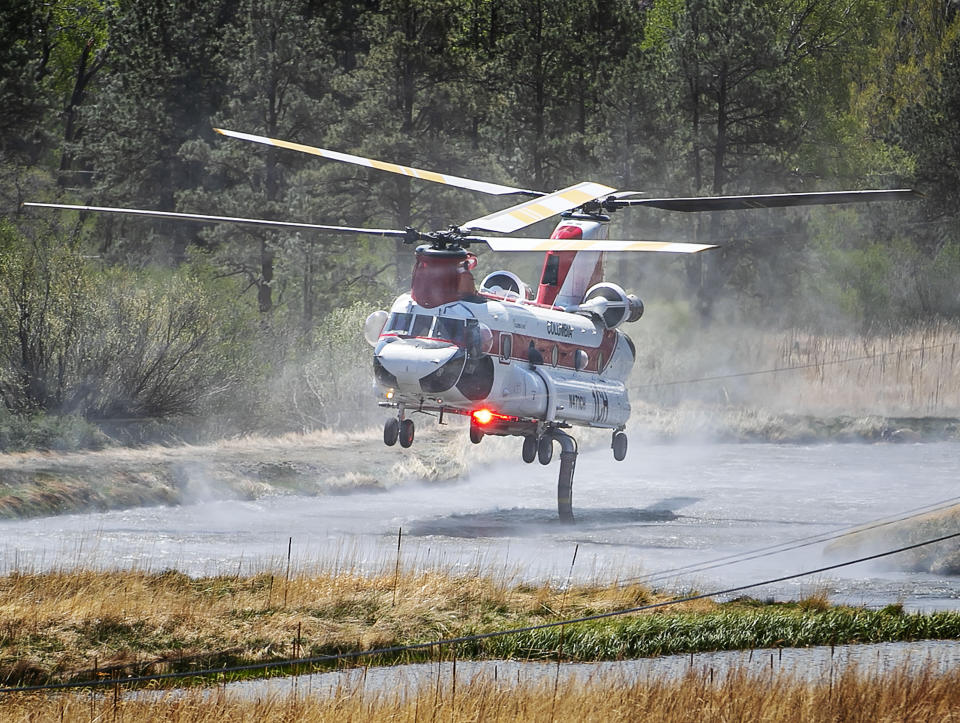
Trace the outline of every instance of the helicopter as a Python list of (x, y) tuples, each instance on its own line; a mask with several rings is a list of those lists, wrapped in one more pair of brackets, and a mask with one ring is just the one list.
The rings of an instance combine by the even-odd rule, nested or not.
[[(475, 180), (247, 133), (215, 128), (220, 135), (491, 195), (531, 197), (525, 201), (442, 230), (422, 232), (413, 228), (375, 229), (286, 221), (83, 205), (27, 202), (26, 206), (138, 215), (206, 223), (236, 223), (339, 234), (370, 235), (398, 239), (416, 247), (410, 291), (397, 296), (390, 309), (373, 312), (365, 321), (363, 335), (373, 349), (373, 384), (381, 407), (393, 410), (383, 425), (383, 443), (409, 448), (415, 441), (414, 413), (433, 416), (443, 425), (445, 414), (468, 417), (470, 442), (478, 444), (488, 435), (522, 437), (521, 458), (526, 463), (551, 464), (555, 445), (561, 446), (556, 508), (560, 521), (573, 522), (572, 487), (578, 451), (576, 439), (567, 431), (577, 426), (610, 430), (613, 459), (624, 461), (628, 446), (626, 427), (631, 410), (626, 383), (636, 357), (635, 345), (621, 327), (642, 318), (644, 306), (640, 298), (604, 278), (604, 255), (609, 252), (700, 253), (716, 245), (685, 242), (609, 239), (610, 213), (635, 206), (690, 212), (818, 205), (914, 198), (912, 189), (841, 191), (677, 198), (652, 198), (587, 180), (550, 193)], [(470, 249), (477, 244), (495, 251), (545, 251), (538, 287), (532, 289), (510, 270), (493, 271), (477, 284), (473, 274), (478, 258)], [(548, 239), (508, 235), (558, 215), (560, 221)]]

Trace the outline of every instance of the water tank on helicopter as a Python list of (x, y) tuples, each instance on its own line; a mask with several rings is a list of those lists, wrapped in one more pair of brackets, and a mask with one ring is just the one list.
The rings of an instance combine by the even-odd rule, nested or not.
[(475, 298), (476, 290), (472, 270), (476, 265), (478, 257), (460, 247), (437, 248), (422, 244), (416, 250), (416, 261), (413, 271), (411, 293), (413, 300), (425, 308), (432, 308), (459, 300)]

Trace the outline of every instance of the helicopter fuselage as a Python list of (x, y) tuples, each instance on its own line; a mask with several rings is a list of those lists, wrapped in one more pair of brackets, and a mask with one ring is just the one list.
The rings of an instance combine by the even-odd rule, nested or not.
[[(635, 360), (635, 348), (629, 337), (596, 313), (570, 311), (583, 301), (586, 288), (602, 280), (602, 254), (578, 252), (547, 253), (536, 298), (514, 274), (503, 270), (488, 275), (477, 293), (471, 273), (477, 259), (462, 248), (419, 248), (411, 292), (396, 299), (375, 343), (374, 370), (382, 404), (399, 407), (401, 419), (406, 411), (447, 412), (470, 415), (475, 440), (479, 433), (541, 437), (547, 430), (576, 425), (623, 430), (631, 411), (625, 382)], [(554, 239), (606, 238), (607, 217), (567, 215), (554, 232)]]
[(408, 293), (395, 300), (374, 351), (374, 366), (378, 390), (384, 403), (418, 411), (444, 411), (469, 415), (483, 408), (493, 414), (482, 430), (487, 434), (535, 434), (540, 427), (574, 425), (622, 429), (631, 413), (625, 381), (635, 359), (634, 345), (624, 332), (607, 328), (588, 316), (539, 305), (511, 294), (500, 296), (483, 293), (475, 297), (431, 308), (418, 305)]

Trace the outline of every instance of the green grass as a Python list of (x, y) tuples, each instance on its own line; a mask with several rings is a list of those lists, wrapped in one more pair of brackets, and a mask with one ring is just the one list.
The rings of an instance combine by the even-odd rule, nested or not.
[(754, 608), (732, 603), (706, 613), (664, 613), (603, 620), (484, 640), (459, 647), (462, 656), (502, 658), (552, 658), (562, 646), (564, 657), (571, 660), (588, 661), (745, 649), (910, 641), (925, 639), (960, 639), (960, 613), (904, 614), (900, 606), (891, 606), (877, 611), (860, 608), (839, 607), (817, 610), (794, 604), (775, 604)]
[[(756, 608), (738, 603), (727, 603), (714, 611), (698, 613), (660, 613), (590, 622), (457, 644), (456, 650), (431, 648), (395, 654), (368, 656), (345, 660), (345, 664), (381, 665), (426, 662), (440, 655), (449, 659), (453, 654), (462, 659), (501, 659), (556, 660), (584, 662), (735, 650), (955, 639), (960, 638), (960, 613), (905, 614), (897, 604), (880, 610), (840, 607), (814, 610), (801, 604), (767, 604)], [(335, 663), (271, 668), (226, 675), (228, 681), (333, 669), (340, 665)], [(358, 647), (326, 644), (303, 646), (302, 658), (358, 651)], [(213, 667), (245, 662), (232, 654), (208, 658)], [(450, 631), (447, 637), (504, 629), (494, 625), (467, 631)], [(396, 642), (411, 644), (434, 641), (437, 636), (429, 635)], [(190, 665), (173, 665), (169, 669), (190, 670)], [(273, 659), (278, 662), (286, 656), (275, 655)]]

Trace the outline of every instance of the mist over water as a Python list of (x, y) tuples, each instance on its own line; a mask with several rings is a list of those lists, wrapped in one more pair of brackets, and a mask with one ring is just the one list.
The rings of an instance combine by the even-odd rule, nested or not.
[[(950, 442), (915, 444), (633, 444), (625, 463), (614, 462), (608, 448), (581, 453), (574, 485), (575, 526), (560, 524), (555, 507), (557, 466), (523, 465), (519, 457), (483, 464), (484, 444), (511, 441), (487, 440), (471, 452), (470, 476), (454, 483), (403, 483), (378, 492), (369, 490), (317, 496), (277, 495), (250, 501), (205, 498), (181, 507), (153, 507), (0, 523), (0, 567), (3, 571), (82, 567), (161, 569), (176, 568), (192, 575), (231, 575), (281, 570), (286, 564), (289, 543), (293, 569), (374, 572), (394, 570), (401, 527), (401, 563), (406, 569), (440, 567), (457, 572), (502, 574), (514, 579), (566, 581), (576, 549), (571, 578), (582, 581), (654, 577), (650, 584), (661, 589), (710, 592), (811, 569), (859, 556), (853, 552), (826, 558), (824, 543), (694, 573), (671, 572), (683, 567), (860, 524), (953, 497), (960, 474), (960, 444)], [(833, 602), (878, 605), (902, 602), (910, 609), (960, 608), (960, 578), (894, 571), (880, 565), (859, 565), (744, 592), (754, 597), (788, 599), (825, 591)]]

